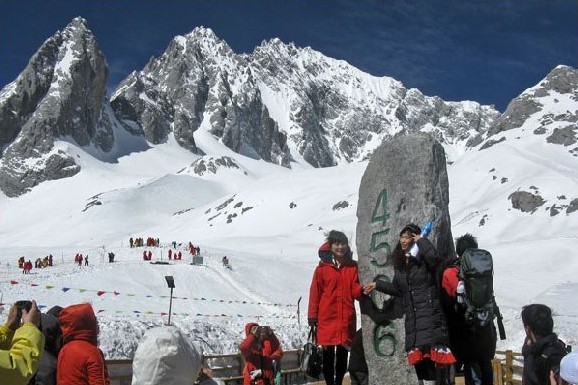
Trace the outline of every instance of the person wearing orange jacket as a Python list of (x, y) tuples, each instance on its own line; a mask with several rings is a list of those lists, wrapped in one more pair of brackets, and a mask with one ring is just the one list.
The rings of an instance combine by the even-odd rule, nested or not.
[(60, 312), (59, 316), (63, 337), (63, 346), (58, 356), (57, 371), (57, 385), (109, 385), (110, 381), (103, 353), (97, 346), (98, 329), (98, 323), (91, 304), (86, 303), (68, 306)]
[(243, 369), (244, 385), (275, 385), (275, 376), (280, 367), (280, 363), (283, 353), (280, 343), (270, 327), (266, 326), (260, 326), (256, 323), (248, 323), (245, 327), (245, 331), (246, 337), (241, 343), (239, 347), (245, 360), (245, 365)]
[(323, 347), (323, 375), (327, 385), (340, 385), (347, 370), (348, 352), (351, 347), (356, 331), (356, 314), (354, 301), (362, 298), (362, 287), (359, 282), (357, 262), (353, 260), (346, 234), (332, 229), (328, 235), (326, 242), (321, 245), (319, 252), (320, 261), (314, 272), (310, 289), (308, 312), (308, 322), (311, 327), (317, 328), (316, 339), (317, 343)]

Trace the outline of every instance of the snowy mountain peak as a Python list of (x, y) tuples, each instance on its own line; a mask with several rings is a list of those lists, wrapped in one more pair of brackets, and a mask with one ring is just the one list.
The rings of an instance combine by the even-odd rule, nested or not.
[(115, 119), (110, 110), (106, 108), (106, 83), (108, 72), (106, 60), (86, 22), (83, 18), (76, 18), (61, 32), (57, 32), (42, 45), (16, 80), (7, 87), (0, 98), (0, 134), (3, 150), (0, 166), (0, 187), (8, 196), (18, 196), (43, 181), (73, 176), (81, 169), (69, 154), (55, 146), (58, 140), (65, 139), (81, 146), (94, 146), (94, 153), (111, 151), (114, 141), (112, 129)]
[(88, 27), (88, 23), (87, 20), (80, 16), (77, 16), (65, 27), (65, 31), (68, 30), (78, 29), (86, 31), (89, 31)]

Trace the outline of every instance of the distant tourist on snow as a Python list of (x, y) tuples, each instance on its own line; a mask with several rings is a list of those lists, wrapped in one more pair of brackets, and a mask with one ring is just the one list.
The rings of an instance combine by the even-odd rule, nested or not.
[(223, 256), (222, 261), (223, 266), (227, 268), (231, 269), (230, 261), (228, 257), (229, 256)]
[(57, 385), (75, 384), (106, 385), (110, 384), (106, 363), (102, 352), (98, 347), (98, 338), (99, 326), (91, 304), (86, 303), (68, 306), (60, 312), (59, 319), (63, 336), (63, 346), (58, 356), (57, 371)]
[(163, 326), (147, 330), (138, 345), (133, 360), (132, 369), (133, 373), (132, 384), (145, 385), (193, 385), (198, 378), (201, 367), (201, 354), (198, 348), (175, 326)]
[(23, 273), (25, 274), (29, 274), (33, 267), (33, 265), (31, 261), (29, 260), (25, 262), (24, 261), (23, 267), (24, 265)]
[(352, 255), (346, 234), (332, 229), (328, 235), (326, 240), (320, 247), (318, 251), (320, 261), (314, 272), (310, 288), (308, 315), (308, 322), (311, 327), (316, 328), (316, 340), (318, 344), (323, 346), (323, 375), (327, 385), (341, 385), (348, 366), (348, 352), (353, 342), (356, 330), (356, 316), (354, 302), (362, 297), (362, 288), (359, 282), (357, 262), (352, 260)]
[(87, 255), (84, 260), (85, 260), (85, 266), (88, 266), (89, 264), (88, 259), (88, 255)]
[(276, 376), (280, 369), (280, 362), (283, 355), (283, 351), (279, 341), (271, 328), (267, 326), (260, 326), (256, 323), (247, 323), (245, 327), (245, 332), (246, 336), (239, 346), (242, 355), (245, 361), (243, 372), (244, 381), (242, 385), (274, 385)]
[(30, 311), (15, 304), (11, 307), (5, 324), (0, 326), (0, 383), (8, 385), (25, 385), (36, 372), (45, 343), (45, 338), (42, 333), (37, 327), (40, 321), (40, 312), (35, 301), (30, 301)]

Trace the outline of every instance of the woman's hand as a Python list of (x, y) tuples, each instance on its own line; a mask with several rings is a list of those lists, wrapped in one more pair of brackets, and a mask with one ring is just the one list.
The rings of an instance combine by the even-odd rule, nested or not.
[(25, 310), (27, 309), (22, 309), (22, 321), (25, 322), (29, 322), (34, 324), (38, 326), (40, 322), (40, 312), (37, 306), (36, 300), (32, 300), (32, 305), (30, 311)]
[(10, 309), (8, 317), (5, 325), (11, 330), (14, 331), (20, 326), (20, 322), (21, 322), (20, 316), (18, 308), (16, 304), (14, 304)]
[(412, 241), (415, 243), (417, 243), (418, 240), (422, 238), (421, 235), (422, 234), (412, 234)]
[(364, 285), (362, 289), (363, 289), (363, 294), (368, 295), (375, 289), (376, 285), (376, 283), (375, 282), (371, 282), (371, 283)]

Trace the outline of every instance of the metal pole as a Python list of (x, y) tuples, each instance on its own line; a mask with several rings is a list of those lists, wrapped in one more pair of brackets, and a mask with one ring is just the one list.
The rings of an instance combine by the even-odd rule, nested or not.
[(168, 324), (170, 327), (171, 323), (171, 319), (172, 305), (173, 289), (174, 288), (171, 288), (170, 297), (169, 313)]

